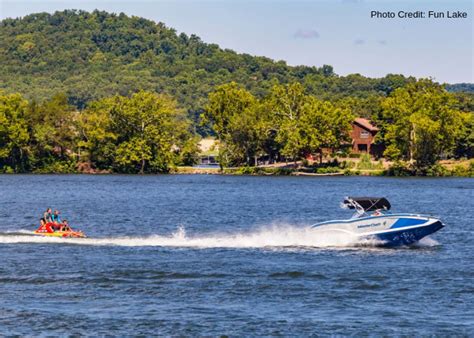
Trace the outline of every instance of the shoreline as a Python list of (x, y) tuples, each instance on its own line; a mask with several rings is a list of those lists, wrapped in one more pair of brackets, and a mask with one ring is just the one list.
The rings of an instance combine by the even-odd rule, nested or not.
[(333, 162), (327, 162), (320, 164), (313, 163), (305, 165), (301, 163), (295, 168), (293, 164), (283, 163), (273, 164), (275, 165), (230, 167), (222, 168), (215, 166), (206, 167), (201, 165), (193, 166), (174, 166), (169, 168), (167, 172), (145, 173), (131, 173), (115, 172), (111, 170), (98, 169), (77, 165), (67, 167), (67, 170), (42, 170), (16, 173), (6, 171), (0, 173), (6, 175), (24, 174), (27, 175), (48, 175), (52, 174), (63, 175), (67, 174), (72, 175), (215, 175), (238, 176), (294, 176), (317, 177), (354, 176), (410, 177), (461, 177), (474, 178), (474, 160), (443, 160), (434, 166), (418, 172), (410, 168), (407, 163), (381, 161), (375, 162), (349, 161), (346, 159), (340, 159)]
[(396, 175), (388, 173), (386, 170), (349, 170), (327, 173), (319, 173), (289, 170), (283, 173), (279, 172), (249, 172), (240, 168), (224, 168), (224, 170), (216, 169), (208, 169), (187, 167), (183, 171), (183, 168), (179, 168), (166, 173), (146, 173), (142, 174), (136, 173), (98, 172), (46, 172), (4, 173), (0, 173), (0, 176), (29, 175), (79, 175), (102, 176), (124, 175), (137, 176), (143, 176), (164, 175), (168, 176), (193, 175), (205, 175), (228, 176), (282, 176), (305, 177), (353, 177), (357, 176), (366, 177), (394, 177), (417, 178), (474, 178), (474, 174), (462, 175), (456, 175), (452, 173), (445, 175)]

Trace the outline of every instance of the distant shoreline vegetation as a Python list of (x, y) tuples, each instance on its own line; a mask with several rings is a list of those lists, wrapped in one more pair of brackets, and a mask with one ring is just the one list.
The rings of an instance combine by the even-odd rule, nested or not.
[[(179, 34), (164, 25), (140, 18), (97, 11), (91, 12), (67, 10), (52, 15), (45, 13), (32, 14), (20, 19), (4, 19), (0, 24), (0, 58), (2, 76), (0, 87), (0, 173), (170, 173), (187, 171), (179, 168), (198, 164), (200, 153), (198, 142), (203, 136), (214, 136), (218, 145), (217, 158), (225, 174), (290, 174), (295, 171), (308, 174), (341, 173), (348, 175), (362, 173), (395, 175), (472, 176), (472, 162), (467, 161), (474, 156), (474, 97), (472, 84), (442, 85), (430, 80), (390, 74), (380, 79), (369, 79), (358, 74), (338, 76), (331, 67), (288, 66), (285, 62), (236, 53), (202, 41), (194, 35)], [(379, 128), (375, 142), (383, 150), (383, 159), (366, 159), (365, 169), (354, 168), (351, 161), (339, 160), (349, 156), (351, 123), (357, 116), (369, 119)], [(295, 169), (262, 168), (261, 161), (269, 164), (286, 162), (294, 164)], [(463, 165), (440, 165), (441, 159), (454, 159)], [(377, 167), (379, 160), (390, 162), (390, 167)], [(306, 163), (313, 156), (321, 160)]]
[[(457, 110), (461, 103), (439, 85), (428, 80), (421, 80), (396, 90), (381, 102), (380, 114), (375, 120), (380, 130), (377, 141), (385, 147), (384, 160), (391, 160), (390, 168), (372, 159), (369, 154), (363, 154), (357, 162), (338, 159), (352, 156), (349, 152), (351, 122), (355, 116), (350, 106), (323, 101), (305, 93), (303, 86), (298, 83), (274, 86), (268, 95), (260, 100), (235, 83), (219, 86), (210, 94), (201, 119), (215, 134), (219, 147), (217, 157), (221, 167), (220, 173), (273, 175), (302, 174), (386, 175), (405, 176), (417, 175), (428, 176), (474, 176), (474, 161), (446, 168), (438, 163), (441, 158), (463, 159), (472, 158), (473, 144), (473, 112)], [(27, 101), (19, 94), (0, 93), (0, 173), (181, 173), (183, 166), (192, 166), (198, 162), (200, 151), (198, 144), (200, 137), (193, 129), (192, 121), (171, 96), (141, 91), (128, 97), (118, 95), (91, 103), (88, 108), (80, 111), (69, 105), (65, 95), (58, 95), (41, 103)], [(272, 168), (259, 165), (263, 157), (268, 165), (286, 162), (289, 166)], [(308, 162), (308, 155), (316, 155), (321, 160)], [(204, 172), (195, 168), (192, 172)]]

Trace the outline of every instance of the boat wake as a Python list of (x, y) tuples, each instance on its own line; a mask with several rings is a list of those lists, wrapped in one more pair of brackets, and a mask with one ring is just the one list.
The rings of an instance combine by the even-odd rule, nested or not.
[(94, 238), (66, 238), (44, 237), (34, 235), (32, 231), (0, 232), (0, 244), (32, 243), (43, 244), (67, 244), (97, 246), (150, 247), (215, 248), (295, 248), (301, 247), (306, 248), (322, 248), (377, 247), (384, 243), (376, 240), (361, 240), (349, 232), (320, 230), (308, 227), (285, 225), (274, 225), (259, 228), (248, 232), (211, 234), (191, 236), (187, 235), (184, 227), (180, 227), (174, 232), (169, 235), (153, 235), (145, 237), (116, 237)]

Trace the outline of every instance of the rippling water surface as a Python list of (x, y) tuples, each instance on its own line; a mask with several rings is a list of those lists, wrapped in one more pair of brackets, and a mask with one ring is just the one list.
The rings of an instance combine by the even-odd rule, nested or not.
[[(474, 335), (474, 201), (474, 179), (400, 179), (357, 177), (346, 178), (185, 176), (3, 176), (0, 180), (0, 334), (86, 334), (265, 335), (352, 334), (424, 335), (437, 334)], [(367, 243), (362, 246), (340, 235), (315, 233), (309, 227), (312, 223), (348, 216), (347, 211), (339, 209), (339, 203), (345, 195), (386, 195), (396, 211), (429, 213), (440, 217), (448, 226), (415, 247), (391, 249), (378, 248)], [(61, 210), (64, 218), (87, 233), (88, 239), (48, 239), (31, 235), (42, 212), (48, 206)]]

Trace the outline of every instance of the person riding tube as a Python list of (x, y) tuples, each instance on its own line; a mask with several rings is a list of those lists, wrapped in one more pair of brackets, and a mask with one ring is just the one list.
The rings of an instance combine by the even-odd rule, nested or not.
[(42, 220), (43, 219), (45, 223), (50, 223), (54, 220), (52, 220), (53, 213), (52, 215), (52, 210), (51, 208), (47, 208), (43, 215), (43, 216)]
[(64, 220), (62, 223), (60, 230), (61, 231), (72, 231), (72, 230), (69, 225), (67, 220)]
[(60, 216), (59, 217), (60, 212), (57, 210), (55, 210), (52, 216), (52, 222), (57, 224), (61, 224), (62, 222)]

